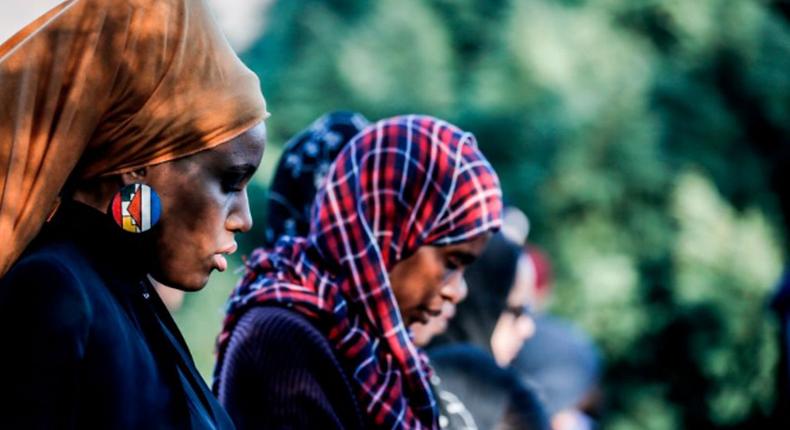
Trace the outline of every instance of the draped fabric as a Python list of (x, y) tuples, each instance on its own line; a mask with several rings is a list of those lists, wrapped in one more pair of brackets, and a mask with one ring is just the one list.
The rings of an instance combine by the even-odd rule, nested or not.
[(371, 428), (438, 428), (436, 405), (430, 386), (428, 361), (412, 342), (399, 310), (387, 274), (396, 264), (407, 258), (423, 245), (441, 246), (463, 242), (498, 229), (501, 224), (502, 200), (498, 177), (478, 148), (474, 136), (433, 117), (412, 115), (380, 121), (362, 131), (339, 153), (315, 199), (309, 236), (302, 238), (285, 238), (273, 249), (259, 249), (252, 254), (244, 277), (230, 299), (223, 330), (218, 340), (218, 366), (215, 372), (215, 390), (219, 384), (224, 351), (237, 321), (247, 308), (264, 305), (287, 307), (308, 317), (326, 335), (354, 383), (356, 395)]
[(265, 233), (265, 246), (273, 246), (281, 236), (306, 236), (309, 231), (311, 208), (317, 192), (326, 177), (330, 166), (338, 154), (354, 136), (371, 123), (359, 113), (347, 111), (336, 111), (323, 115), (302, 131), (288, 141), (278, 163), (269, 191)]
[(190, 155), (226, 142), (257, 124), (268, 115), (256, 76), (243, 65), (220, 32), (203, 0), (68, 0), (34, 21), (0, 46), (0, 237), (5, 242), (0, 249), (0, 276), (4, 274), (40, 228), (68, 179), (79, 180), (120, 173)]

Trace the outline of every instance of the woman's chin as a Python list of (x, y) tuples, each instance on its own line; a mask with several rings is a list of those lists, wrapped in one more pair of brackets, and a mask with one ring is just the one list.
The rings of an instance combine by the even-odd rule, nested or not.
[(194, 292), (203, 289), (207, 284), (210, 276), (210, 272), (203, 274), (192, 274), (189, 276), (160, 277), (153, 275), (154, 280), (168, 287), (187, 292)]

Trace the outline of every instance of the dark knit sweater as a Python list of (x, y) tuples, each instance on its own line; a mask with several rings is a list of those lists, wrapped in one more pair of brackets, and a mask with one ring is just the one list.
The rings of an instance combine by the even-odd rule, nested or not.
[(234, 328), (220, 375), (219, 398), (239, 429), (362, 429), (363, 419), (348, 378), (326, 338), (305, 317), (288, 309), (272, 307), (255, 307), (245, 313)]

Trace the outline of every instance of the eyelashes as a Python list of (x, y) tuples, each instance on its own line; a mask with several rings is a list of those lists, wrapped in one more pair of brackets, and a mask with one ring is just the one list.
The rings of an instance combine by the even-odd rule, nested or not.
[(249, 164), (232, 166), (223, 171), (220, 176), (222, 189), (227, 193), (236, 193), (244, 191), (245, 188), (248, 182), (256, 170), (256, 166)]
[(444, 263), (445, 268), (447, 272), (454, 272), (462, 268), (463, 266), (460, 262), (456, 261), (453, 257), (446, 257)]
[(221, 183), (223, 191), (227, 193), (239, 192), (243, 191), (245, 185), (246, 175), (241, 175), (237, 173), (231, 173), (223, 176)]

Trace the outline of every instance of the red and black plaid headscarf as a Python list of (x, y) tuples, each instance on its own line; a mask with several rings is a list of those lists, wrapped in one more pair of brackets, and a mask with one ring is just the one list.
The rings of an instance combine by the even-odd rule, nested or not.
[(436, 407), (428, 379), (430, 370), (423, 354), (416, 348), (402, 319), (388, 277), (389, 270), (424, 245), (447, 245), (463, 242), (500, 228), (502, 210), (501, 189), (495, 172), (479, 150), (473, 136), (446, 122), (431, 117), (412, 115), (379, 121), (356, 136), (338, 156), (315, 200), (309, 237), (281, 240), (274, 250), (257, 249), (251, 256), (246, 274), (230, 298), (223, 330), (218, 340), (218, 360), (215, 382), (216, 388), (225, 352), (234, 326), (245, 310), (257, 305), (286, 306), (308, 317), (326, 336), (352, 380), (356, 395), (371, 427), (421, 429), (438, 427)]

